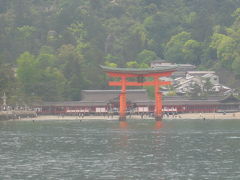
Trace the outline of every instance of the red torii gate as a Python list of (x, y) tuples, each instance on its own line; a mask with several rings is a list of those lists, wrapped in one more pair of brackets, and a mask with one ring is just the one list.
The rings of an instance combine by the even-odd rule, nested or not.
[[(104, 66), (100, 66), (103, 70), (105, 72), (111, 77), (119, 77), (122, 79), (119, 81), (111, 81), (109, 82), (109, 86), (121, 86), (120, 100), (119, 119), (121, 121), (125, 121), (126, 119), (126, 111), (127, 107), (126, 94), (126, 87), (129, 86), (154, 86), (155, 88), (155, 120), (160, 121), (158, 120), (162, 120), (162, 94), (160, 91), (160, 86), (166, 85), (170, 85), (172, 83), (168, 81), (162, 81), (161, 82), (160, 77), (166, 76), (170, 76), (174, 71), (176, 71), (177, 66), (162, 67), (156, 68), (146, 68), (142, 69), (128, 68), (113, 68)], [(126, 79), (131, 77), (137, 77), (138, 81), (139, 82), (132, 82), (126, 81), (128, 80)], [(145, 77), (153, 77), (154, 81), (143, 81)]]

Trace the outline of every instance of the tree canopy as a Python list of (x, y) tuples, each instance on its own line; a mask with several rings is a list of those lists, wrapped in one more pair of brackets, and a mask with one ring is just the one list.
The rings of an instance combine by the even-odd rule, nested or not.
[[(0, 0), (0, 66), (1, 80), (0, 93), (7, 91), (9, 96), (36, 97), (42, 100), (81, 100), (80, 90), (85, 89), (106, 89), (106, 78), (99, 68), (99, 64), (104, 64), (114, 67), (147, 67), (152, 60), (161, 59), (176, 63), (189, 63), (209, 69), (219, 70), (223, 69), (232, 73), (237, 82), (240, 76), (240, 7), (240, 1), (236, 0), (197, 0), (193, 1), (185, 0), (171, 0), (167, 1), (155, 0), (88, 0), (14, 0), (8, 1)], [(240, 88), (240, 83), (233, 83)]]

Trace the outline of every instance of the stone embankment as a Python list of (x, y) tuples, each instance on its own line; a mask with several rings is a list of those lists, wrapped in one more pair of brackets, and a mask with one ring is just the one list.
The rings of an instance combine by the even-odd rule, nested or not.
[(9, 120), (18, 119), (32, 117), (36, 117), (37, 115), (35, 111), (26, 111), (20, 110), (22, 111), (0, 111), (0, 120)]

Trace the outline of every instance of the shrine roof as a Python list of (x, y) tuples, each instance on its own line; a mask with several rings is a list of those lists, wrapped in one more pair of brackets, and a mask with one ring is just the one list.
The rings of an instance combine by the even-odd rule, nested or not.
[(156, 73), (171, 72), (176, 71), (178, 66), (177, 65), (165, 66), (154, 68), (114, 68), (100, 65), (100, 66), (103, 70), (105, 72), (122, 73), (132, 74), (141, 75), (152, 73)]

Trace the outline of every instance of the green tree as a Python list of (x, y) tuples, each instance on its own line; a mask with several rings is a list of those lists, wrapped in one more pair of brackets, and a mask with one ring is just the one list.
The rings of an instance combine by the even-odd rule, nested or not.
[(210, 46), (211, 47), (215, 49), (217, 53), (217, 57), (225, 68), (231, 69), (232, 64), (235, 54), (236, 47), (236, 43), (234, 39), (229, 36), (223, 34), (215, 33), (214, 33), (212, 37), (212, 40)]
[(162, 10), (158, 10), (155, 14), (147, 16), (144, 20), (143, 24), (147, 32), (147, 36), (150, 41), (151, 39), (151, 44), (155, 44), (156, 45), (151, 47), (151, 50), (155, 51), (159, 57), (162, 57), (164, 53), (164, 43), (172, 36), (177, 33), (182, 29), (179, 25), (180, 20), (179, 16), (175, 15), (180, 13), (173, 9), (170, 10), (174, 10), (176, 14), (172, 13), (173, 12), (169, 13), (168, 11)]
[(30, 94), (31, 95), (35, 90), (35, 84), (36, 84), (38, 79), (39, 79), (40, 70), (37, 67), (37, 62), (35, 56), (32, 55), (28, 52), (26, 52), (20, 55), (20, 56), (17, 60), (18, 67), (17, 68), (17, 76), (22, 84), (23, 86), (23, 90), (26, 94)]
[(129, 61), (126, 63), (126, 67), (131, 68), (149, 68), (149, 65), (143, 62), (144, 63), (139, 63), (136, 61)]
[(234, 60), (232, 64), (232, 68), (234, 72), (237, 76), (240, 76), (240, 56), (237, 56)]
[(118, 60), (119, 62), (119, 57), (114, 56), (110, 54), (106, 54), (108, 55), (104, 57), (105, 62), (112, 62), (116, 64), (117, 64)]
[(14, 75), (14, 71), (12, 67), (11, 66), (7, 64), (2, 64), (0, 61), (0, 98), (3, 94), (3, 92), (5, 92), (12, 95), (16, 92), (13, 91), (15, 91), (14, 89), (16, 85), (16, 79)]
[(65, 78), (63, 75), (57, 68), (48, 67), (45, 69), (40, 71), (40, 74), (37, 80), (38, 81), (35, 85), (35, 89), (32, 93), (32, 95), (36, 96), (41, 97), (42, 100), (47, 101), (52, 101), (63, 100), (63, 95), (65, 88), (65, 82), (66, 84)]
[(201, 64), (201, 62), (202, 48), (201, 43), (191, 39), (191, 40), (186, 41), (184, 44), (183, 48), (182, 52), (183, 50), (184, 61), (188, 63), (197, 65)]
[(190, 40), (191, 40), (191, 34), (187, 32), (182, 32), (180, 33), (175, 35), (171, 37), (171, 39), (167, 42), (165, 50), (165, 59), (172, 61), (170, 62), (182, 63), (186, 62), (185, 58), (184, 57), (183, 48), (186, 42)]
[(138, 68), (139, 66), (139, 64), (135, 61), (130, 61), (126, 63), (126, 66), (129, 68)]
[(156, 60), (158, 58), (155, 52), (152, 52), (154, 51), (144, 49), (144, 50), (140, 52), (137, 56), (137, 58), (138, 62), (142, 63), (149, 64), (152, 62), (150, 61)]
[(23, 91), (28, 97), (35, 96), (39, 97), (43, 100), (51, 101), (59, 99), (61, 99), (63, 91), (63, 86), (65, 83), (65, 79), (61, 72), (58, 69), (51, 67), (51, 64), (47, 64), (46, 62), (50, 62), (50, 60), (46, 60), (46, 57), (45, 58), (46, 61), (44, 63), (42, 62), (42, 58), (38, 58), (32, 55), (28, 52), (24, 52), (26, 53), (21, 54), (17, 61), (18, 65), (17, 70), (17, 76), (19, 80), (23, 87)]
[(82, 53), (82, 49), (87, 47), (88, 45), (89, 44), (85, 42), (85, 40), (87, 33), (83, 24), (78, 22), (76, 23), (74, 23), (69, 26), (71, 27), (68, 27), (68, 31), (73, 35), (75, 39), (77, 44), (77, 48), (80, 52), (81, 53)]
[(67, 81), (67, 83), (65, 87), (65, 96), (67, 99), (76, 100), (80, 100), (81, 96), (80, 97), (81, 91), (82, 89), (87, 86), (86, 78), (83, 73), (83, 65), (84, 61), (82, 56), (81, 55), (73, 45), (63, 45), (59, 50), (59, 62), (58, 66), (60, 67), (63, 74)]
[(115, 68), (117, 67), (117, 64), (112, 62), (106, 61), (105, 60), (105, 64), (104, 62), (105, 66)]

